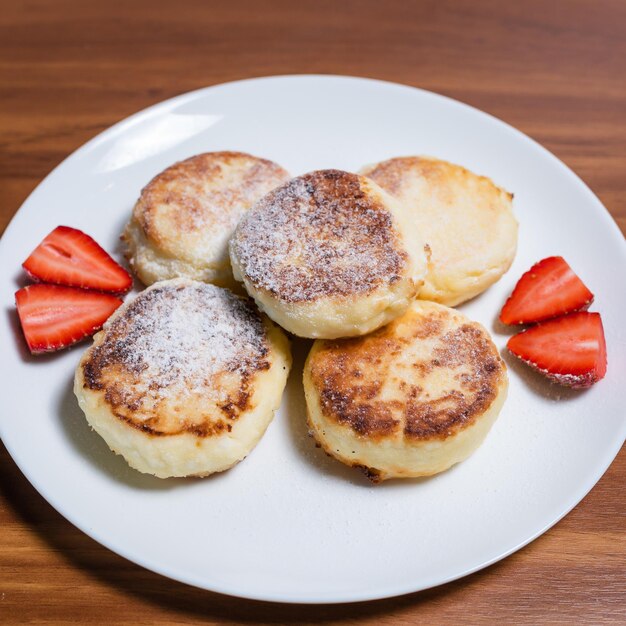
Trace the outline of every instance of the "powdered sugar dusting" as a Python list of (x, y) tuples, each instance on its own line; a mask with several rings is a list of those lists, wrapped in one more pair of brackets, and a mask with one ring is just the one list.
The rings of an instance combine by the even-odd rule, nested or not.
[(231, 253), (237, 260), (245, 276), (255, 287), (264, 289), (285, 302), (303, 302), (330, 295), (346, 295), (368, 292), (382, 283), (392, 283), (398, 280), (406, 262), (406, 254), (401, 247), (392, 214), (382, 202), (362, 188), (360, 176), (336, 170), (322, 170), (296, 178), (263, 197), (242, 219), (231, 242)]
[(125, 418), (130, 415), (143, 421), (158, 421), (159, 406), (173, 399), (177, 402), (186, 398), (199, 398), (207, 405), (220, 407), (224, 417), (235, 418), (248, 400), (247, 388), (254, 371), (268, 369), (268, 349), (263, 323), (252, 303), (213, 285), (182, 280), (174, 280), (156, 284), (139, 295), (120, 316), (105, 327), (105, 339), (94, 351), (84, 367), (86, 385), (94, 389), (106, 389), (108, 402)]

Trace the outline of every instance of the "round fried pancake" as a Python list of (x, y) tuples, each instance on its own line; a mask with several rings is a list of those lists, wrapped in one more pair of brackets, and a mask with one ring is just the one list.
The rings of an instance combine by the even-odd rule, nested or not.
[(235, 278), (242, 281), (261, 309), (287, 330), (302, 337), (332, 338), (365, 334), (403, 313), (420, 288), (426, 269), (426, 254), (418, 230), (394, 199), (373, 182), (355, 174), (334, 170), (321, 170), (295, 178), (266, 195), (241, 220), (230, 243), (231, 261)]
[(505, 400), (508, 384), (505, 365), (485, 329), (453, 309), (432, 302), (415, 301), (403, 316), (371, 334), (363, 337), (331, 341), (315, 341), (306, 362), (303, 376), (310, 432), (327, 453), (348, 465), (360, 468), (375, 482), (389, 478), (427, 476), (443, 471), (468, 457), (481, 443), (494, 422)]
[(474, 174), (462, 167), (437, 159), (422, 157), (405, 157), (391, 159), (366, 168), (361, 173), (371, 178), (400, 201), (416, 222), (431, 250), (429, 270), (418, 298), (436, 301), (452, 307), (477, 295), (499, 279), (509, 268), (515, 255), (517, 243), (517, 224), (512, 211), (512, 195), (497, 186), (488, 178)]
[(263, 435), (281, 399), (291, 362), (288, 340), (278, 327), (258, 312), (252, 301), (215, 286), (186, 279), (175, 279), (156, 283), (125, 304), (111, 317), (82, 358), (76, 370), (74, 391), (90, 425), (103, 437), (111, 449), (124, 457), (134, 469), (163, 478), (174, 476), (202, 476), (227, 469), (245, 457)]
[(127, 256), (130, 264), (144, 284), (177, 277), (187, 277), (229, 287), (234, 286), (228, 256), (227, 243), (241, 217), (255, 202), (269, 191), (287, 180), (289, 176), (285, 170), (273, 162), (239, 152), (214, 152), (197, 155), (171, 166), (155, 177), (143, 190), (122, 237), (127, 246)]

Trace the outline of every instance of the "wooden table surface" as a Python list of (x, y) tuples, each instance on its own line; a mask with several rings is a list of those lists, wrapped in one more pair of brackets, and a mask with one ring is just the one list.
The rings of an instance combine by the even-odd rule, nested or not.
[[(539, 141), (579, 174), (602, 200), (624, 232), (626, 228), (626, 4), (625, 0), (503, 2), (495, 0), (449, 1), (253, 1), (101, 2), (16, 0), (2, 4), (0, 26), (0, 232), (30, 192), (69, 153), (113, 123), (153, 103), (196, 88), (247, 77), (291, 73), (329, 73), (374, 77), (418, 86), (459, 99), (503, 119)], [(188, 587), (147, 571), (108, 551), (69, 524), (40, 497), (18, 470), (4, 448), (0, 446), (0, 623), (44, 622), (143, 623), (284, 623), (387, 624), (431, 623), (624, 623), (626, 619), (626, 509), (625, 502), (626, 456), (623, 451), (589, 495), (566, 518), (533, 543), (502, 562), (469, 577), (431, 590), (385, 601), (333, 606), (293, 606), (240, 600)]]

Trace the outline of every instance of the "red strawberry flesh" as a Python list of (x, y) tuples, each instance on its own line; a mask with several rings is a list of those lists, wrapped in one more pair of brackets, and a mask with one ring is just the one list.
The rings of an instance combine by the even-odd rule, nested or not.
[(578, 312), (541, 323), (511, 337), (507, 344), (508, 349), (519, 358), (557, 383), (576, 388), (586, 388), (605, 377), (607, 366), (606, 344), (600, 313)]
[(521, 324), (538, 322), (560, 315), (587, 309), (593, 300), (593, 295), (562, 257), (556, 256), (544, 259), (536, 264), (520, 278), (514, 290), (502, 309), (499, 320), (505, 324)]
[(57, 285), (38, 284), (25, 287), (16, 292), (15, 297), (18, 314), (29, 349), (34, 354), (58, 350), (77, 342), (99, 330), (112, 313), (122, 304), (122, 300), (112, 295)]
[(123, 268), (96, 242), (88, 235), (77, 229), (65, 226), (59, 226), (48, 235), (44, 239), (25, 261), (23, 267), (32, 279), (37, 281), (76, 287), (87, 288), (119, 294), (127, 292), (132, 287), (132, 276)]

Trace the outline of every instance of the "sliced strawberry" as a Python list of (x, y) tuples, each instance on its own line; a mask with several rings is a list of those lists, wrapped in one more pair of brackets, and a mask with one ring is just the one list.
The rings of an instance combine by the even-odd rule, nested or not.
[(31, 277), (38, 281), (77, 287), (87, 288), (121, 294), (126, 292), (132, 287), (132, 279), (129, 273), (123, 268), (98, 244), (89, 236), (79, 230), (65, 226), (57, 226), (39, 245), (26, 260), (22, 266)]
[(556, 256), (544, 259), (536, 264), (520, 278), (514, 290), (502, 309), (499, 320), (505, 324), (521, 324), (542, 321), (563, 314), (587, 309), (593, 300), (593, 295), (562, 257)]
[(507, 344), (508, 349), (515, 355), (557, 383), (576, 388), (588, 387), (604, 377), (607, 367), (606, 345), (600, 313), (578, 312), (541, 323), (511, 337)]
[(69, 287), (43, 284), (37, 284), (25, 287), (16, 292), (15, 297), (18, 314), (29, 349), (34, 354), (57, 350), (68, 346), (96, 332), (117, 308), (122, 304), (121, 300), (113, 295)]

